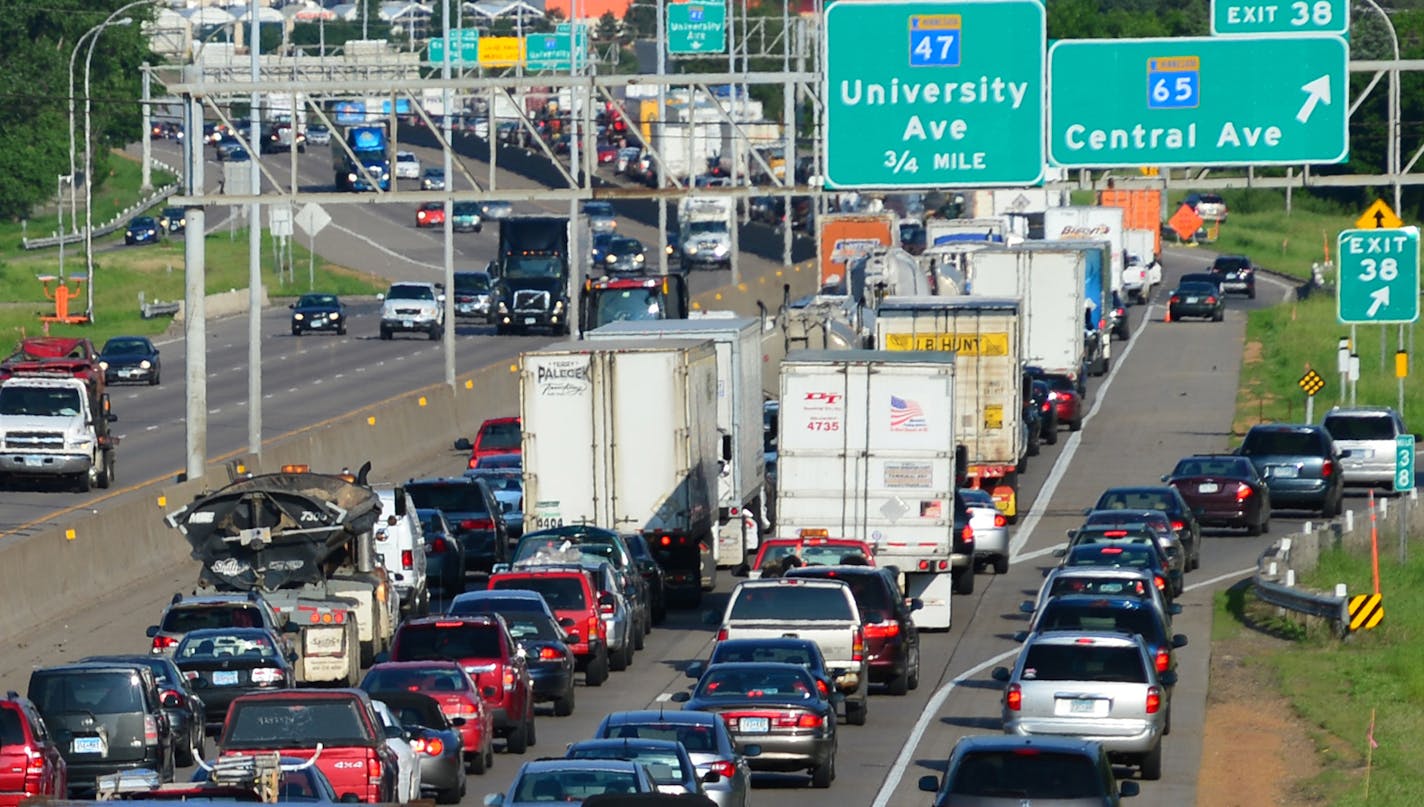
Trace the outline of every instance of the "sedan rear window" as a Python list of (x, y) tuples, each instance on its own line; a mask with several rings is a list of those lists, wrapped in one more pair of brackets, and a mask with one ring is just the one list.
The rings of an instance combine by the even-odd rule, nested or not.
[(1214, 458), (1212, 459), (1188, 459), (1180, 461), (1173, 471), (1172, 476), (1183, 477), (1206, 476), (1221, 476), (1249, 478), (1255, 475), (1253, 469), (1248, 460), (1241, 458)]
[(398, 635), (399, 660), (406, 661), (429, 660), (458, 660), (472, 658), (494, 659), (502, 657), (502, 644), (498, 629), (495, 625), (461, 624), (442, 626), (435, 624), (411, 624), (402, 627)]
[(749, 587), (741, 590), (734, 600), (729, 618), (735, 620), (772, 620), (783, 621), (852, 620), (854, 616), (847, 599), (839, 587), (779, 585)]
[(579, 580), (570, 576), (531, 576), (527, 577), (497, 579), (491, 587), (495, 589), (523, 589), (535, 591), (542, 595), (549, 607), (554, 610), (582, 610), (588, 607), (583, 586)]
[(1254, 429), (1247, 434), (1240, 448), (1241, 453), (1246, 456), (1261, 455), (1298, 455), (1321, 456), (1325, 453), (1321, 435), (1313, 431), (1267, 430)]
[(200, 629), (221, 628), (248, 628), (265, 626), (259, 609), (246, 606), (220, 606), (218, 607), (198, 607), (169, 609), (164, 618), (160, 630), (170, 633), (186, 633)]
[(1066, 645), (1038, 643), (1029, 648), (1021, 676), (1025, 680), (1050, 681), (1087, 681), (1147, 683), (1148, 679), (1141, 654), (1136, 646), (1108, 645)]
[(1175, 503), (1169, 493), (1152, 491), (1109, 491), (1102, 496), (1095, 509), (1108, 509), (1157, 510), (1168, 512), (1175, 510)]
[(1389, 415), (1345, 416), (1326, 416), (1323, 426), (1337, 440), (1393, 440), (1396, 435), (1395, 423)]
[(709, 726), (690, 724), (627, 724), (609, 728), (608, 737), (663, 740), (680, 742), (690, 754), (716, 752), (716, 740), (713, 729)]
[(611, 751), (605, 748), (572, 748), (569, 753), (569, 758), (580, 759), (609, 759), (611, 754), (616, 754), (616, 758), (634, 761), (647, 766), (655, 783), (661, 785), (682, 785), (683, 777), (693, 773), (682, 771), (681, 760), (676, 753), (659, 750), (628, 748)]
[(442, 510), (446, 513), (488, 515), (488, 509), (478, 487), (472, 484), (434, 484), (410, 484), (405, 487), (407, 492), (418, 508), (426, 508)]
[(228, 722), (228, 730), (223, 740), (223, 748), (313, 747), (319, 743), (329, 746), (373, 744), (374, 739), (368, 733), (367, 728), (358, 711), (360, 704), (356, 699), (328, 699), (312, 702), (283, 698), (236, 704)]
[(449, 668), (390, 668), (371, 670), (361, 683), (362, 688), (372, 692), (401, 691), (435, 691), (457, 692), (467, 690), (466, 678), (457, 671)]
[(1102, 800), (1105, 796), (1102, 778), (1094, 760), (1083, 755), (1050, 753), (1033, 750), (1027, 753), (1017, 749), (971, 753), (963, 757), (951, 776), (948, 792), (957, 796), (992, 798), (1072, 800)]

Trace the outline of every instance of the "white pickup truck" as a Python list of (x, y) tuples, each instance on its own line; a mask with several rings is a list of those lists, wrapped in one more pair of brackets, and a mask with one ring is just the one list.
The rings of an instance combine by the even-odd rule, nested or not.
[(742, 581), (732, 592), (717, 633), (717, 641), (732, 639), (797, 638), (812, 640), (818, 645), (837, 690), (845, 699), (845, 719), (849, 724), (862, 725), (866, 720), (869, 682), (862, 623), (857, 605), (847, 584), (837, 580), (776, 578)]

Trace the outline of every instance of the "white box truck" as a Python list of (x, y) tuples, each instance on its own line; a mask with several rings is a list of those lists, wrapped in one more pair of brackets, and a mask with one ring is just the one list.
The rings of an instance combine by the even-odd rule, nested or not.
[(521, 402), (525, 533), (565, 525), (590, 525), (643, 535), (665, 569), (668, 602), (697, 605), (703, 592), (715, 586), (714, 537), (718, 501), (717, 366), (715, 346), (708, 340), (668, 339), (557, 343), (521, 356)]
[(1046, 373), (1067, 375), (1081, 386), (1083, 381), (1085, 333), (1085, 289), (1088, 272), (1088, 252), (1067, 245), (1030, 242), (1012, 248), (988, 249), (973, 253), (975, 295), (997, 298), (1018, 298), (1022, 301), (1020, 328), (1023, 362), (1043, 368)]
[(1110, 257), (1110, 291), (1122, 292), (1126, 253), (1124, 211), (1122, 207), (1096, 206), (1064, 206), (1045, 210), (1043, 241), (1066, 240), (1106, 241), (1109, 245)]
[(762, 352), (760, 319), (703, 316), (682, 320), (612, 322), (584, 334), (588, 342), (638, 339), (661, 340), (691, 339), (712, 341), (716, 351), (717, 379), (716, 424), (723, 456), (731, 455), (722, 465), (718, 480), (718, 509), (715, 556), (718, 567), (733, 567), (747, 562), (759, 546), (760, 522), (765, 522), (765, 464), (763, 450), (763, 411), (761, 379)]
[(733, 231), (735, 227), (736, 205), (734, 197), (698, 195), (681, 198), (678, 207), (678, 258), (682, 271), (690, 271), (700, 265), (718, 269), (730, 269), (734, 251)]
[(999, 510), (1011, 521), (1017, 521), (1017, 492), (1020, 471), (1026, 466), (1028, 438), (1023, 419), (1023, 362), (1020, 341), (1020, 301), (1016, 298), (971, 296), (931, 297), (888, 297), (882, 301), (876, 317), (877, 348), (890, 351), (941, 351), (956, 354), (953, 424), (957, 441), (967, 448), (966, 485), (990, 492)]
[(973, 588), (972, 545), (965, 545), (964, 525), (956, 529), (954, 498), (957, 479), (957, 440), (953, 421), (956, 357), (950, 353), (838, 350), (793, 352), (782, 362), (780, 380), (776, 533), (781, 537), (824, 535), (862, 539), (874, 547), (876, 565), (897, 567), (904, 576), (905, 595), (923, 601), (914, 616), (917, 627), (946, 630), (951, 625), (951, 592), (971, 593)]

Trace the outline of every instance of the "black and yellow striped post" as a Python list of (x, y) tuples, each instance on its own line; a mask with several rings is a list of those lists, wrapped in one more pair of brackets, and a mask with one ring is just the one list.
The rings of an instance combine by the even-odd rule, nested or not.
[(1384, 616), (1384, 611), (1381, 593), (1355, 595), (1350, 600), (1348, 606), (1350, 618), (1349, 625), (1350, 631), (1356, 631), (1362, 628), (1368, 630), (1372, 629), (1380, 623)]

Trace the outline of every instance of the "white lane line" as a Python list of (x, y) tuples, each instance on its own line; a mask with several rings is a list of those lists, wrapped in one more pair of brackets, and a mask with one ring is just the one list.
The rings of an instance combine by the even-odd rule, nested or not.
[(661, 693), (655, 698), (654, 702), (667, 702), (671, 700), (673, 693)]
[(344, 378), (345, 373), (337, 373), (334, 377), (334, 379), (340, 379)]
[(159, 426), (155, 424), (156, 425), (150, 425), (146, 427), (145, 431), (152, 431), (156, 430), (160, 427)]
[(327, 226), (332, 229), (342, 232), (399, 261), (431, 270), (443, 272), (443, 265), (432, 264), (414, 260), (406, 256), (396, 252), (373, 240), (359, 233), (334, 223)]
[(1040, 557), (1051, 554), (1067, 546), (1066, 542), (1057, 544), (1037, 550), (1015, 555), (1013, 559), (1016, 562), (1028, 561)]
[(212, 409), (209, 409), (208, 414), (211, 415), (215, 415), (219, 414), (222, 410), (221, 408), (216, 408)]
[(1198, 589), (1210, 587), (1218, 583), (1239, 578), (1256, 572), (1256, 567), (1250, 567), (1221, 575), (1189, 585), (1184, 588), (1184, 592), (1193, 591)]
[[(1027, 543), (1037, 525), (1042, 518), (1053, 495), (1066, 474), (1067, 470), (1081, 443), (1084, 431), (1071, 432), (1064, 449), (1060, 454), (1037, 496), (1024, 523), (1016, 532), (1010, 544), (1011, 561), (1018, 561), (1017, 553)], [(1083, 419), (1083, 426), (1087, 425), (1099, 411), (1115, 378), (1146, 327), (1153, 319), (1154, 304), (1148, 304), (1144, 315), (1119, 357), (1113, 357), (1113, 367), (1095, 393), (1094, 405)]]
[(275, 396), (271, 393), (267, 393), (263, 395), (264, 400), (271, 399)]
[(295, 393), (297, 392), (297, 388), (295, 387), (289, 387), (287, 390), (288, 393)]

